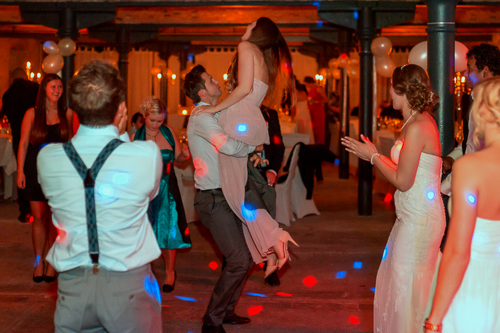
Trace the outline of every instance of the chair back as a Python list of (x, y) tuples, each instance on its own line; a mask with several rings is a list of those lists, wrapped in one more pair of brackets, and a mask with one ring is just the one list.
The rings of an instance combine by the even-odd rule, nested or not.
[(291, 190), (291, 185), (292, 181), (295, 177), (298, 167), (297, 169), (298, 161), (299, 157), (300, 145), (297, 144), (293, 149), (291, 155), (292, 153), (292, 155), (290, 163), (289, 170), (287, 177), (284, 183), (284, 184), (286, 188)]

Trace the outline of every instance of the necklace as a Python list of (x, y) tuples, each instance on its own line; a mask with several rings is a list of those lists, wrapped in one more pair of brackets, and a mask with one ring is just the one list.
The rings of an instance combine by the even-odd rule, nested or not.
[(407, 119), (403, 125), (400, 130), (402, 131), (405, 126), (406, 126), (409, 121), (414, 115), (415, 113), (416, 115), (416, 112), (412, 112), (414, 113), (411, 113), (410, 117)]
[(147, 133), (147, 132), (146, 130), (146, 135), (150, 137), (154, 138), (155, 143), (156, 142), (156, 138), (160, 131), (161, 130), (158, 130), (155, 135), (151, 135)]

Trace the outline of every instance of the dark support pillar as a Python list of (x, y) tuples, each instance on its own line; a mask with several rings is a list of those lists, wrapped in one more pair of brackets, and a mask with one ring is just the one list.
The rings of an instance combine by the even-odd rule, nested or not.
[[(73, 8), (69, 7), (66, 7), (61, 10), (60, 15), (58, 35), (60, 39), (67, 38), (71, 38), (74, 42), (78, 36), (78, 32), (76, 26), (76, 14)], [(73, 55), (64, 57), (64, 65), (62, 71), (62, 79), (63, 83), (64, 91), (67, 91), (69, 82), (73, 76), (75, 71), (75, 67), (74, 60), (75, 55)], [(69, 104), (67, 93), (66, 95), (66, 104)]]
[(427, 27), (428, 39), (428, 49), (427, 56), (428, 66), (428, 71), (432, 86), (439, 96), (440, 101), (436, 111), (435, 116), (440, 135), (441, 147), (441, 152), (444, 157), (453, 150), (454, 146), (454, 80), (454, 64), (455, 20), (456, 6), (459, 0), (427, 0), (428, 28)]
[[(341, 68), (340, 89), (341, 106), (340, 115), (340, 133), (339, 137), (349, 136), (349, 80), (346, 68)], [(344, 146), (339, 141), (339, 179), (349, 179), (349, 153), (346, 151)], [(339, 53), (348, 55), (352, 45), (352, 35), (350, 31), (344, 30), (340, 30), (338, 34), (339, 41), (338, 43)]]
[[(360, 12), (357, 34), (360, 45), (360, 96), (359, 115), (360, 119), (359, 126), (359, 133), (364, 135), (372, 140), (372, 125), (373, 103), (373, 56), (371, 52), (371, 43), (375, 33), (374, 16), (371, 7), (363, 7)], [(369, 161), (364, 161), (359, 158), (358, 205), (358, 215), (372, 215), (372, 166)]]
[[(128, 35), (128, 30), (124, 27), (120, 27), (117, 32), (117, 50), (119, 54), (118, 65), (119, 71), (122, 78), (125, 83), (126, 87), (128, 87), (128, 62), (129, 64), (128, 57), (129, 50)], [(127, 89), (124, 90), (127, 92)]]

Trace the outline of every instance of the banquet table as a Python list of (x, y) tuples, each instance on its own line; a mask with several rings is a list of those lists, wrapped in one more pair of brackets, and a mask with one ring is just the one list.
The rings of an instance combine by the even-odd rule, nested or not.
[(17, 169), (17, 164), (13, 150), (12, 138), (10, 134), (0, 133), (0, 168), (2, 169), (3, 187), (3, 198), (6, 199), (11, 198), (15, 199), (14, 183), (14, 179), (15, 173)]

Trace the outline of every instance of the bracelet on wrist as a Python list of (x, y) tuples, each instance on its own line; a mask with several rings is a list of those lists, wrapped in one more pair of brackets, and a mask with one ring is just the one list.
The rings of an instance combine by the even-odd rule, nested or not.
[(433, 332), (441, 332), (442, 330), (442, 324), (438, 324), (438, 325), (430, 323), (429, 322), (427, 317), (426, 319), (423, 326), (424, 329)]
[(373, 166), (374, 164), (373, 158), (376, 156), (379, 156), (380, 158), (380, 153), (374, 153), (371, 157), (370, 161)]

